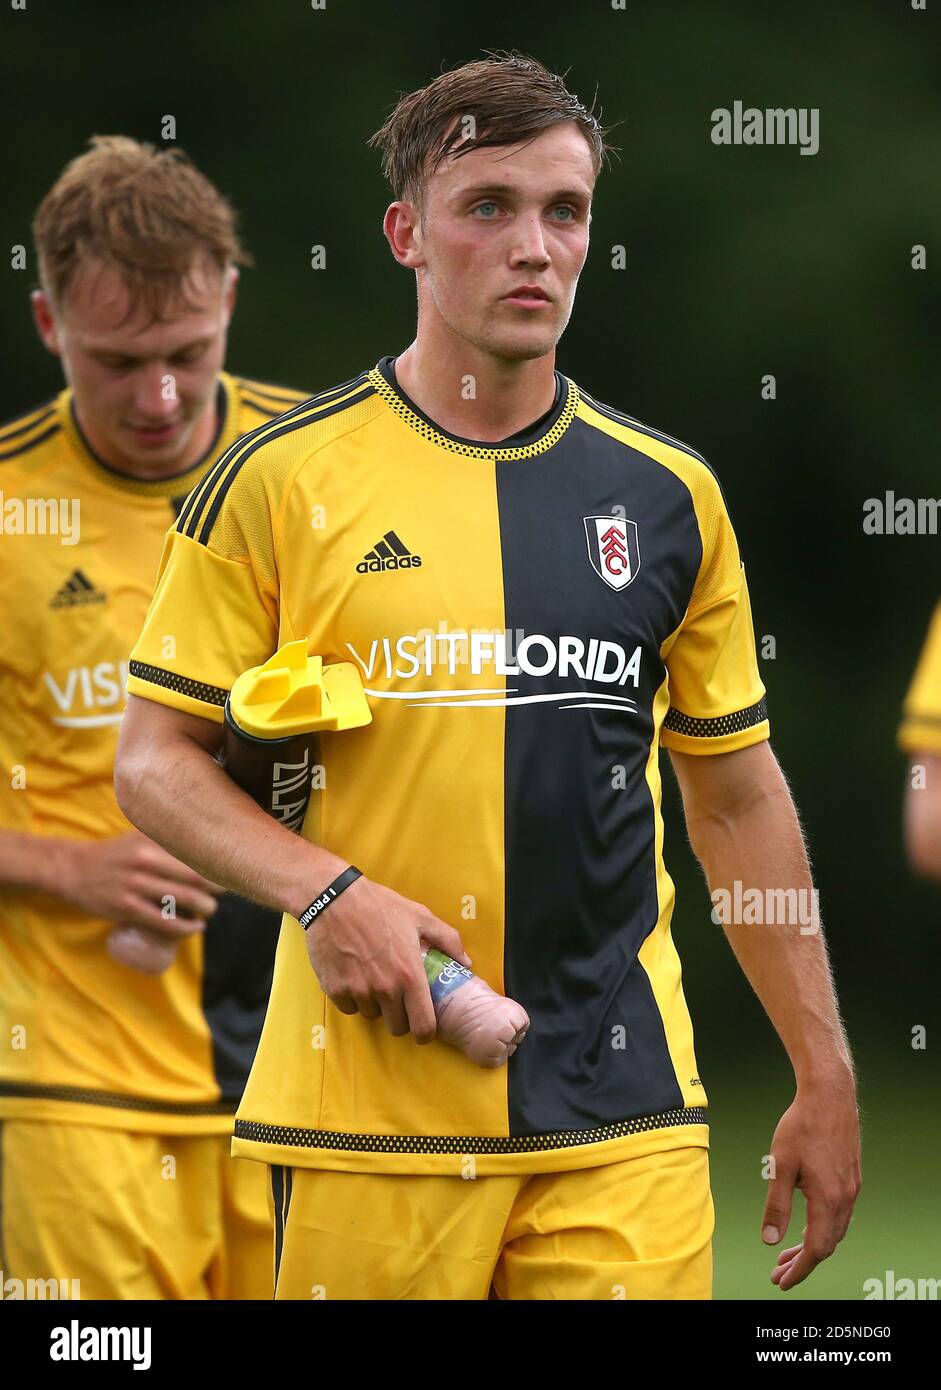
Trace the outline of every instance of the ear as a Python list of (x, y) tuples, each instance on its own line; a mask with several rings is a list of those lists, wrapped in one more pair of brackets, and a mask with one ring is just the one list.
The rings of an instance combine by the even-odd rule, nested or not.
[(40, 289), (36, 289), (31, 292), (31, 307), (35, 325), (40, 338), (47, 350), (57, 356), (61, 354), (58, 325), (52, 305), (46, 292)]
[(423, 251), (420, 211), (415, 204), (399, 201), (388, 206), (383, 222), (383, 230), (393, 255), (400, 264), (412, 269), (422, 268), (426, 263)]

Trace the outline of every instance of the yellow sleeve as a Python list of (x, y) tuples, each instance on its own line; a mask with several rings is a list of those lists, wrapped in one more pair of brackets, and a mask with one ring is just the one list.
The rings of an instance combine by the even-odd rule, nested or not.
[(276, 570), (271, 498), (258, 468), (247, 468), (226, 486), (222, 503), (210, 506), (211, 491), (202, 503), (190, 500), (166, 538), (154, 593), (143, 629), (131, 654), (127, 692), (222, 723), (226, 697), (241, 672), (266, 660), (279, 646), (279, 588)]
[(898, 732), (898, 745), (906, 754), (924, 751), (941, 754), (941, 602), (934, 612), (923, 648), (903, 706), (902, 720)]
[(729, 752), (767, 739), (770, 733), (765, 700), (766, 690), (759, 674), (747, 582), (733, 530), (716, 480), (710, 475), (699, 480), (693, 492), (703, 545), (703, 556), (690, 604), (679, 628), (664, 645), (663, 654), (669, 677), (670, 706), (662, 726), (661, 741), (669, 749), (692, 754), (713, 754)]

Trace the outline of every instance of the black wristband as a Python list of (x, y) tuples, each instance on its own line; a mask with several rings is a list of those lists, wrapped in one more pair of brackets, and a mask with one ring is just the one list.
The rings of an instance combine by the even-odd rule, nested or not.
[(309, 926), (335, 899), (338, 895), (362, 874), (360, 870), (351, 864), (347, 869), (342, 872), (300, 915), (297, 920), (305, 932)]

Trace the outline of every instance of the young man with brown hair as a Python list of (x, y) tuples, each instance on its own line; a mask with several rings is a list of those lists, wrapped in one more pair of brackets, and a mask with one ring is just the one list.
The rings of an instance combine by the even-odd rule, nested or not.
[[(663, 865), (658, 746), (668, 747), (681, 783), (691, 838), (712, 885), (809, 890), (808, 865), (793, 805), (771, 749), (744, 574), (718, 481), (694, 450), (595, 401), (553, 366), (587, 252), (591, 199), (606, 147), (600, 124), (558, 78), (532, 59), (491, 54), (403, 98), (377, 136), (395, 197), (383, 224), (394, 258), (417, 275), (419, 332), (411, 346), (234, 447), (191, 498), (165, 548), (156, 594), (131, 662), (129, 707), (117, 765), (118, 798), (131, 820), (204, 873), (285, 911), (265, 1031), (238, 1116), (233, 1151), (271, 1165), (278, 1298), (482, 1298), (709, 1298), (712, 1230), (707, 1114), (670, 926), (674, 889)], [(805, 1239), (781, 1254), (774, 1278), (786, 1289), (803, 1279), (845, 1233), (859, 1181), (854, 1078), (820, 935), (729, 924), (728, 936), (794, 1062), (798, 1091), (772, 1142), (777, 1167), (764, 1210), (765, 1240), (781, 1239), (798, 1183), (809, 1199)], [(324, 781), (299, 840), (265, 817), (214, 762), (226, 693), (239, 673), (297, 637), (324, 659), (359, 663), (374, 721), (321, 742)], [(504, 1070), (481, 1070), (438, 1040), (420, 942), (459, 958), (528, 1011), (531, 1029)]]
[(82, 1298), (271, 1297), (270, 1226), (258, 1167), (229, 1157), (231, 1122), (257, 1044), (273, 964), (275, 914), (227, 894), (128, 824), (114, 799), (113, 768), (129, 652), (146, 612), (166, 531), (188, 494), (235, 439), (302, 400), (302, 394), (233, 377), (222, 370), (239, 263), (245, 261), (231, 206), (178, 149), (157, 150), (124, 137), (100, 137), (65, 169), (38, 209), (33, 228), (41, 282), (32, 299), (35, 322), (45, 346), (60, 358), (69, 385), (58, 396), (0, 429), (0, 608), (5, 616), (0, 666), (0, 759), (7, 782), (0, 827), (0, 1267), (10, 1279), (77, 1279)]

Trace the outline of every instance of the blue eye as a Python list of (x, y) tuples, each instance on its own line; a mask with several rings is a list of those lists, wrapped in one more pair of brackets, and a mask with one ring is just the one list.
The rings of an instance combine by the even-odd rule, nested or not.
[(496, 204), (489, 201), (481, 204), (474, 210), (478, 213), (480, 213), (487, 209), (496, 210)]

